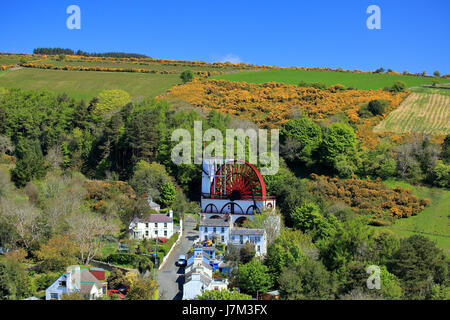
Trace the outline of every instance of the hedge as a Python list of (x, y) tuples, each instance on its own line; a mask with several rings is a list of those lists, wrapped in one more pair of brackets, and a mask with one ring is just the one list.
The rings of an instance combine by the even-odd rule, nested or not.
[(111, 253), (106, 260), (108, 263), (122, 265), (131, 265), (135, 267), (136, 268), (138, 268), (140, 262), (143, 261), (147, 262), (151, 262), (151, 259), (147, 257), (129, 253)]

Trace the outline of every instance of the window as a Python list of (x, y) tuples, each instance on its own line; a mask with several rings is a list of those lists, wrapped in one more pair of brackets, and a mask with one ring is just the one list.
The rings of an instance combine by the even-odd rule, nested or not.
[(208, 233), (208, 227), (204, 227), (206, 233), (207, 231)]
[(50, 296), (51, 300), (58, 300), (58, 293), (50, 293)]
[(145, 236), (148, 236), (149, 235), (149, 231), (147, 229), (145, 232)]
[(149, 223), (146, 223), (145, 226), (147, 229), (149, 227)]
[(155, 235), (158, 235), (158, 230), (156, 229), (155, 231)]
[(213, 232), (216, 233), (216, 227), (213, 227)]
[(240, 244), (243, 244), (243, 235), (240, 235)]
[(224, 233), (225, 232), (225, 228), (223, 227), (221, 227), (221, 233)]
[(66, 287), (66, 281), (59, 281), (59, 286), (64, 287)]
[(167, 230), (164, 231), (164, 236), (167, 236)]
[(258, 244), (257, 249), (258, 253), (260, 250), (260, 246)]
[(155, 228), (159, 227), (158, 226), (158, 223), (154, 223)]
[(167, 223), (164, 223), (164, 228), (167, 228)]
[(224, 242), (225, 238), (224, 240), (224, 236), (221, 236), (221, 242)]

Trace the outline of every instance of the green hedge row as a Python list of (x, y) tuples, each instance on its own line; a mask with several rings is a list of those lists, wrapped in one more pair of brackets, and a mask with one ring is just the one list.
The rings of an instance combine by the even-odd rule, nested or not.
[(130, 253), (111, 253), (106, 260), (106, 262), (113, 264), (124, 265), (131, 265), (136, 268), (138, 268), (140, 262), (152, 262), (152, 261), (149, 257), (143, 256), (138, 255)]

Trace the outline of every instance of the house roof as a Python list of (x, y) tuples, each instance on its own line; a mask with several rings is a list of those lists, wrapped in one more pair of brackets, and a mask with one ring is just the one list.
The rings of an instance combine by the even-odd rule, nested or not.
[(97, 279), (97, 280), (101, 281), (105, 281), (106, 279), (105, 270), (101, 268), (90, 268), (90, 273), (94, 275)]
[(211, 219), (206, 219), (201, 221), (200, 224), (200, 226), (214, 226), (225, 227), (229, 227), (229, 222), (222, 219), (213, 219), (209, 218)]
[(149, 198), (148, 203), (151, 209), (152, 208), (160, 208), (160, 205), (154, 202), (150, 199)]
[(82, 294), (90, 294), (90, 293), (92, 289), (92, 287), (96, 285), (95, 283), (81, 283), (80, 286), (80, 291), (78, 291)]
[(152, 214), (145, 218), (137, 218), (137, 217), (132, 220), (132, 222), (141, 222), (145, 223), (147, 222), (156, 223), (160, 222), (169, 223), (173, 222), (173, 218), (168, 216), (169, 215), (161, 214)]
[(255, 229), (239, 228), (235, 228), (231, 230), (231, 235), (263, 235), (265, 231), (264, 229)]
[(185, 274), (185, 283), (190, 282), (192, 279), (192, 275), (195, 274), (200, 274), (200, 280), (205, 286), (206, 288), (213, 280), (213, 279), (209, 277), (202, 272), (199, 271), (197, 267), (196, 269), (192, 270), (189, 272)]
[[(104, 279), (103, 281), (101, 281), (94, 276), (88, 269), (84, 268), (84, 269), (73, 271), (71, 272), (72, 276), (72, 282), (74, 283), (75, 281), (74, 274), (79, 272), (80, 282), (80, 293), (85, 294), (89, 294), (93, 286), (95, 285), (99, 288), (103, 287), (104, 283)], [(66, 278), (67, 280), (67, 274), (65, 274)], [(97, 270), (93, 270), (95, 271), (99, 271), (98, 268)]]

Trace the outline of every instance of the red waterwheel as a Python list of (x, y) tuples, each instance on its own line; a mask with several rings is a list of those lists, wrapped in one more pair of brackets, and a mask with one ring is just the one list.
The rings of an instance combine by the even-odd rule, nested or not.
[(233, 161), (229, 161), (222, 165), (217, 171), (211, 186), (211, 198), (226, 198), (233, 201), (246, 199), (250, 200), (255, 198), (260, 199), (266, 199), (266, 190), (263, 178), (258, 170), (252, 165), (246, 161), (241, 161), (235, 160)]

